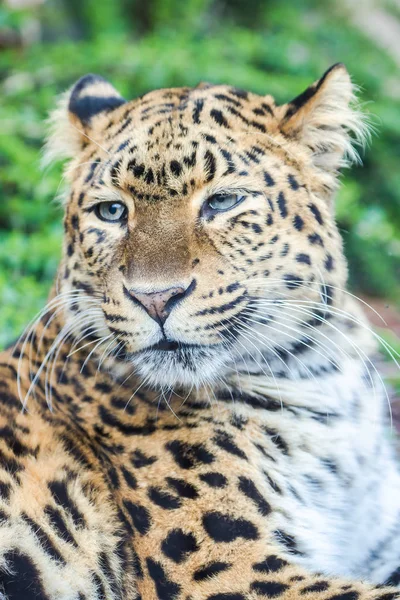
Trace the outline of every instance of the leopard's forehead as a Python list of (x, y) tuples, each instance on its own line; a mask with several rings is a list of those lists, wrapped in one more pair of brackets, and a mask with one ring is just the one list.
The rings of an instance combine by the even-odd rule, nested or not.
[[(229, 185), (231, 181), (248, 180), (257, 171), (265, 156), (280, 158), (293, 166), (297, 163), (280, 138), (275, 114), (278, 109), (271, 96), (261, 96), (230, 86), (202, 84), (195, 88), (175, 88), (153, 91), (120, 107), (110, 113), (102, 115), (98, 122), (97, 138), (108, 153), (108, 158), (97, 159), (102, 166), (93, 165), (91, 181), (96, 185), (106, 183), (126, 190), (140, 200), (142, 194), (146, 194), (150, 185), (152, 201), (161, 196), (186, 196), (187, 192), (215, 180)], [(176, 187), (177, 180), (182, 186)]]
[[(271, 96), (261, 96), (232, 86), (222, 85), (201, 84), (194, 88), (185, 87), (164, 89), (152, 91), (124, 106), (123, 117), (135, 119), (136, 123), (149, 123), (171, 121), (184, 121), (193, 125), (207, 124), (213, 127), (220, 127), (224, 129), (253, 129), (264, 133), (268, 130), (266, 120), (274, 117), (275, 102)], [(150, 128), (149, 133), (154, 133)]]

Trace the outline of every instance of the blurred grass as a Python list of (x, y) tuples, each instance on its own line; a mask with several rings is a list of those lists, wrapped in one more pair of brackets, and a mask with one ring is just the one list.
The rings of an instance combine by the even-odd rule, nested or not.
[(22, 33), (32, 21), (40, 26), (42, 41), (0, 52), (0, 119), (2, 124), (0, 150), (0, 348), (13, 340), (44, 302), (58, 261), (62, 237), (61, 212), (54, 199), (61, 180), (61, 166), (55, 166), (43, 173), (39, 170), (40, 150), (45, 130), (44, 121), (58, 94), (86, 72), (97, 72), (108, 78), (129, 99), (154, 88), (197, 84), (200, 80), (229, 83), (264, 94), (272, 94), (283, 103), (298, 94), (335, 62), (344, 62), (361, 89), (361, 97), (378, 131), (364, 157), (364, 168), (357, 167), (345, 174), (337, 202), (338, 220), (350, 266), (350, 282), (354, 291), (399, 301), (400, 281), (400, 89), (398, 68), (391, 59), (351, 24), (344, 10), (331, 0), (321, 3), (314, 0), (274, 0), (256, 1), (188, 0), (184, 3), (168, 0), (135, 1), (127, 0), (100, 3), (57, 0), (29, 10), (17, 11), (0, 6), (0, 26)]

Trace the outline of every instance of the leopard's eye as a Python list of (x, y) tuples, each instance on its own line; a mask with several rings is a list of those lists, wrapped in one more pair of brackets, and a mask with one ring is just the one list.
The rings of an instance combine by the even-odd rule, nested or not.
[(95, 210), (96, 214), (101, 220), (111, 222), (120, 222), (126, 219), (127, 213), (127, 209), (125, 205), (119, 202), (102, 202), (97, 204)]
[(207, 199), (206, 203), (208, 208), (215, 212), (221, 212), (229, 210), (244, 200), (245, 196), (242, 194), (216, 194)]

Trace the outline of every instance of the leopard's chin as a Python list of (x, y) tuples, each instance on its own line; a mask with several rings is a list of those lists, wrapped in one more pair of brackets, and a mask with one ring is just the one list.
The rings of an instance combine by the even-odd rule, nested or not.
[(141, 378), (146, 378), (147, 385), (157, 388), (178, 388), (195, 389), (207, 385), (215, 385), (228, 370), (230, 361), (230, 357), (227, 351), (220, 344), (213, 346), (205, 346), (185, 344), (178, 344), (174, 342), (161, 342), (131, 356), (130, 361)]

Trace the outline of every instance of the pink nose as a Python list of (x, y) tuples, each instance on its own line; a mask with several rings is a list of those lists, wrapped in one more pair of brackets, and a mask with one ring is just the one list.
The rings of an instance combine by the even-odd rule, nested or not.
[(172, 309), (185, 295), (187, 290), (181, 287), (173, 287), (168, 289), (149, 293), (136, 292), (134, 289), (129, 290), (130, 296), (145, 309), (149, 316), (162, 325), (164, 324)]

